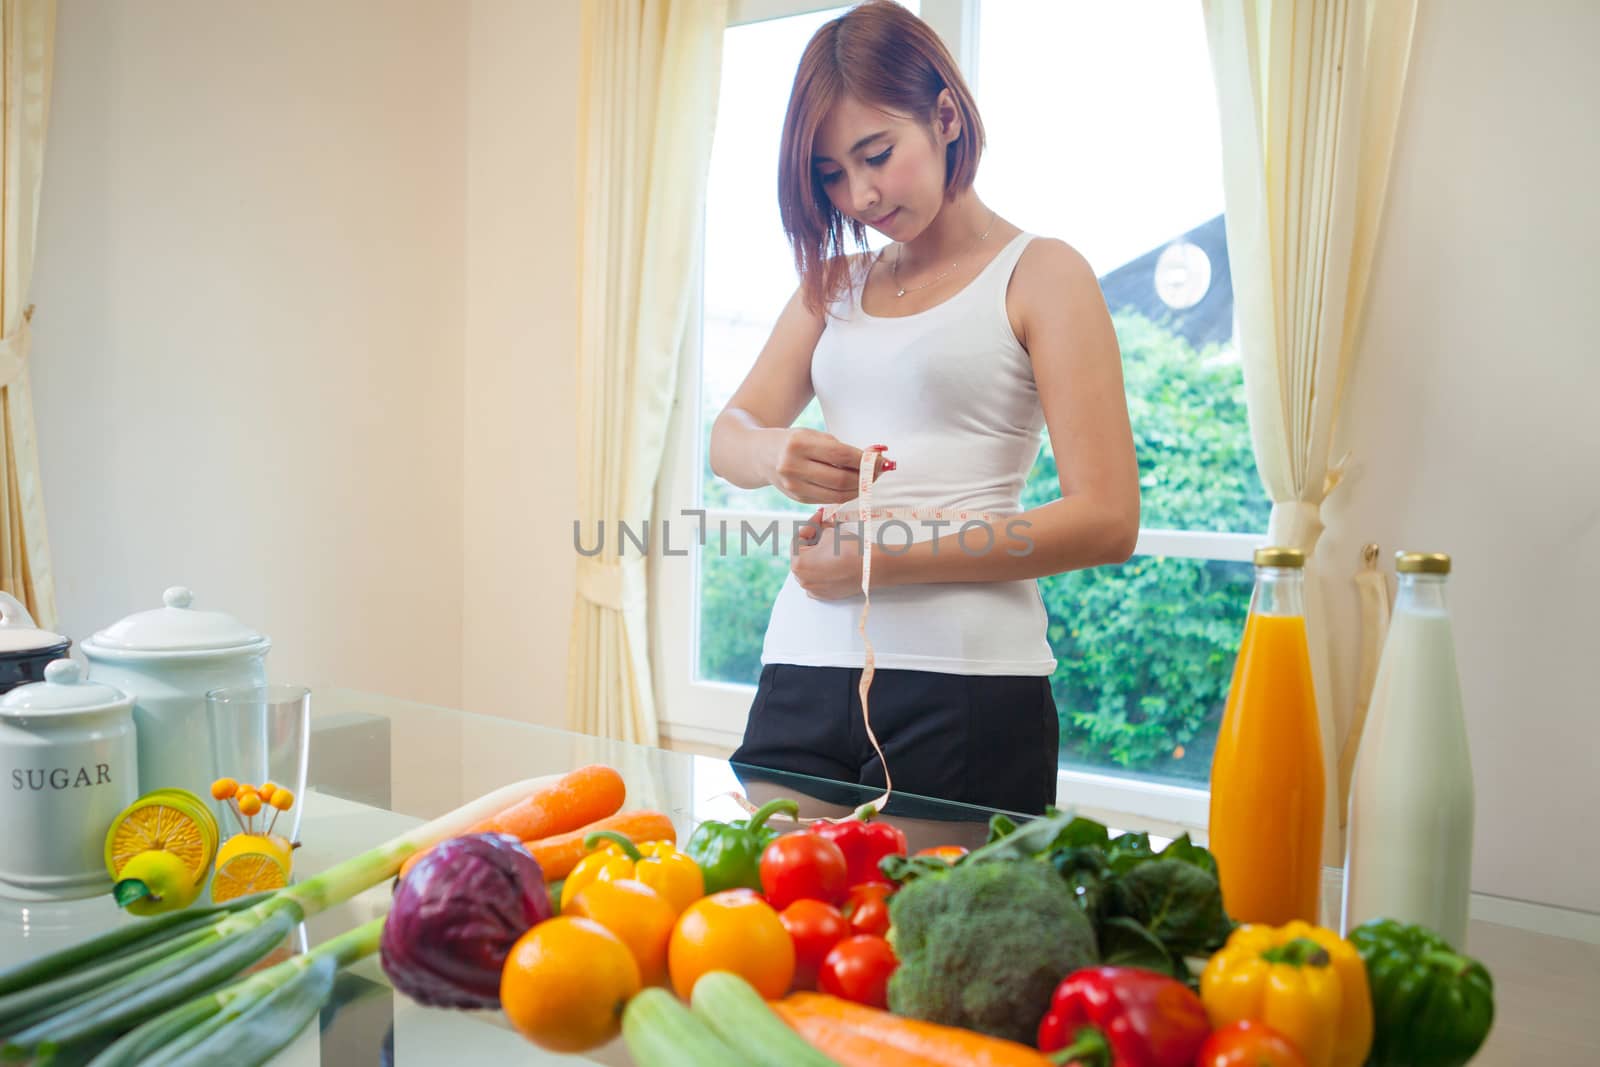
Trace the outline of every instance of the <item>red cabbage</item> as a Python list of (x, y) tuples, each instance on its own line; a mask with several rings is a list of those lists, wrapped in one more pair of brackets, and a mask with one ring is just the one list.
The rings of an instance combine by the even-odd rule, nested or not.
[(515, 942), (530, 928), (553, 914), (541, 867), (520, 841), (511, 835), (486, 833), (447, 839), (422, 858), (398, 885), (380, 940), (381, 965), (396, 989), (425, 1006), (498, 1009), (502, 966)]

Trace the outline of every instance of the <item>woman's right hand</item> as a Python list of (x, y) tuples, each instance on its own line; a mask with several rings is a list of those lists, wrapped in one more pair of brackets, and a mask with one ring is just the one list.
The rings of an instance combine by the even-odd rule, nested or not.
[[(780, 440), (773, 463), (772, 484), (791, 499), (808, 504), (837, 504), (855, 499), (859, 491), (859, 470), (864, 450), (847, 444), (825, 432), (803, 428), (789, 428)], [(874, 481), (886, 471), (896, 468), (880, 451), (874, 465)]]

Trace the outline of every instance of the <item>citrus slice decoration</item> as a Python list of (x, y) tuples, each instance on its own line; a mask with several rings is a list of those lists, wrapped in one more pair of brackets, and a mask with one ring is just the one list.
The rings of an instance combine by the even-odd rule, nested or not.
[(211, 885), (212, 901), (218, 904), (254, 893), (281, 889), (287, 886), (292, 863), (291, 845), (285, 838), (275, 835), (240, 833), (230, 837), (217, 854), (216, 868)]
[(215, 853), (219, 837), (218, 826), (208, 807), (195, 795), (184, 790), (162, 789), (140, 798), (118, 815), (108, 830), (105, 846), (106, 865), (113, 878), (120, 878), (123, 867), (135, 856), (150, 850), (167, 851), (178, 857), (197, 882), (203, 879)]

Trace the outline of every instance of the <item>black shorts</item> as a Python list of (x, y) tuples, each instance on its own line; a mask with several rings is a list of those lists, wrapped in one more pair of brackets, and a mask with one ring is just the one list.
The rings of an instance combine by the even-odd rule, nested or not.
[[(1055, 803), (1060, 724), (1047, 676), (978, 676), (896, 669), (878, 669), (869, 692), (870, 722), (891, 768), (895, 791), (1025, 814), (1039, 814)], [(884, 770), (864, 730), (858, 692), (860, 669), (769, 664), (763, 667), (742, 743), (730, 759), (734, 763), (877, 787), (884, 786)]]

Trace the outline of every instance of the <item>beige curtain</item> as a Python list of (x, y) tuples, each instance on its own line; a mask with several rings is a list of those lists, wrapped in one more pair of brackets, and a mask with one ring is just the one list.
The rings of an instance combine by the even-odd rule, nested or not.
[(703, 207), (719, 85), (727, 0), (586, 0), (583, 10), (579, 163), (578, 499), (583, 544), (592, 547), (605, 523), (604, 551), (594, 557), (579, 556), (568, 677), (569, 722), (579, 731), (652, 745), (659, 741), (647, 641), (646, 560), (632, 545), (620, 556), (619, 521), (638, 532), (650, 517), (701, 256)]
[(1390, 618), (1391, 601), (1386, 577), (1379, 568), (1380, 549), (1376, 543), (1363, 546), (1361, 564), (1355, 577), (1360, 603), (1361, 646), (1359, 651), (1358, 674), (1352, 714), (1342, 742), (1338, 764), (1338, 816), (1341, 829), (1347, 826), (1349, 797), (1355, 762), (1368, 711)]
[[(1322, 531), (1321, 504), (1338, 483), (1345, 463), (1329, 456), (1334, 426), (1360, 323), (1388, 178), (1415, 18), (1416, 0), (1203, 0), (1222, 123), (1226, 223), (1254, 452), (1273, 505), (1268, 540), (1314, 553)], [(1307, 577), (1307, 618), (1327, 766), (1328, 805), (1325, 838), (1330, 856), (1338, 853), (1339, 740), (1351, 714), (1333, 706), (1324, 584), (1331, 569), (1312, 554)]]
[(55, 605), (27, 363), (33, 307), (27, 303), (32, 272), (51, 83), (55, 25), (55, 0), (3, 0), (3, 40), (4, 70), (3, 210), (0, 217), (0, 395), (0, 588), (22, 601), (41, 627), (50, 628), (55, 624)]

